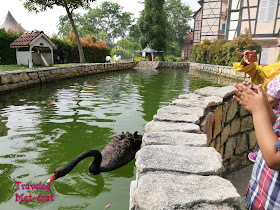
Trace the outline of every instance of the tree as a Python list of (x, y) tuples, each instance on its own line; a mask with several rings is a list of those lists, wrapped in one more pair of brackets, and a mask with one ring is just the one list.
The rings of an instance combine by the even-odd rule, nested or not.
[(51, 9), (55, 6), (60, 6), (65, 8), (70, 22), (74, 33), (78, 48), (80, 60), (81, 63), (85, 62), (84, 54), (77, 29), (73, 19), (73, 15), (74, 15), (73, 11), (78, 8), (82, 8), (87, 9), (89, 8), (89, 3), (95, 1), (95, 0), (45, 0), (21, 0), (24, 1), (24, 6), (30, 11), (34, 11), (37, 13), (40, 11), (45, 11), (49, 8)]
[[(133, 14), (129, 12), (122, 12), (123, 7), (116, 3), (106, 1), (101, 3), (99, 7), (91, 9), (83, 16), (78, 15), (76, 18), (77, 24), (80, 26), (78, 30), (82, 37), (88, 34), (94, 34), (100, 39), (104, 39), (108, 46), (112, 47), (114, 45), (115, 39), (120, 37), (122, 38), (126, 37), (127, 32), (133, 21), (134, 21)], [(68, 34), (64, 32), (66, 28), (69, 28), (70, 24), (67, 16), (63, 16), (65, 17), (60, 17), (60, 22), (58, 26), (60, 34)]]
[[(168, 41), (172, 43), (172, 46), (178, 45), (179, 47), (178, 49), (182, 48), (184, 44), (184, 39), (190, 30), (190, 25), (189, 27), (188, 23), (191, 18), (192, 12), (188, 6), (181, 2), (181, 0), (166, 0), (164, 7), (166, 14), (168, 14), (167, 20), (168, 22)], [(169, 50), (174, 52), (171, 47)]]
[(164, 4), (165, 0), (145, 0), (145, 7), (141, 14), (141, 16), (139, 22), (139, 26), (141, 33), (140, 42), (142, 47), (144, 48), (148, 43), (153, 49), (157, 50), (160, 50), (165, 51), (166, 47), (167, 39), (167, 32), (166, 28), (167, 24), (167, 19), (166, 14), (164, 10)]

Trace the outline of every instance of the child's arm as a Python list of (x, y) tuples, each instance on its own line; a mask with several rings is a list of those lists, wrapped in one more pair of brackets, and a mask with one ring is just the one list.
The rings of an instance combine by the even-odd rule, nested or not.
[(272, 122), (274, 118), (273, 116), (271, 120), (271, 109), (271, 108), (268, 102), (266, 95), (262, 89), (261, 85), (257, 87), (257, 93), (243, 85), (237, 85), (236, 83), (235, 87), (238, 88), (233, 92), (237, 95), (233, 98), (245, 108), (252, 113), (253, 117), (253, 121), (255, 129), (257, 139), (265, 161), (268, 167), (274, 170), (280, 170), (280, 154), (275, 144), (277, 143), (278, 137), (274, 131)]

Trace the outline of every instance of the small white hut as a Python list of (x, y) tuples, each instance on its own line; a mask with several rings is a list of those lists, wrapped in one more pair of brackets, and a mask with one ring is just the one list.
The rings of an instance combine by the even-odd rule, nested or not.
[(53, 55), (53, 49), (57, 48), (55, 44), (45, 35), (43, 31), (27, 31), (21, 36), (13, 42), (10, 45), (11, 48), (16, 48), (16, 52), (17, 64), (20, 65), (28, 65), (30, 69), (34, 65), (32, 64), (46, 66), (51, 66), (54, 64)]

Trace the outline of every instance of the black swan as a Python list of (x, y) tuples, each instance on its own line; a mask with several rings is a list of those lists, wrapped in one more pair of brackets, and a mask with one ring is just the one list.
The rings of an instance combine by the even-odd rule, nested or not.
[(89, 168), (89, 173), (93, 175), (114, 170), (126, 164), (135, 158), (136, 152), (140, 149), (142, 142), (142, 135), (138, 135), (137, 131), (133, 134), (127, 132), (126, 134), (123, 132), (119, 135), (113, 138), (106, 146), (101, 153), (97, 150), (89, 150), (80, 154), (76, 157), (69, 163), (54, 170), (54, 174), (46, 181), (49, 182), (64, 176), (70, 172), (79, 162), (88, 157), (94, 157), (94, 161), (91, 164)]

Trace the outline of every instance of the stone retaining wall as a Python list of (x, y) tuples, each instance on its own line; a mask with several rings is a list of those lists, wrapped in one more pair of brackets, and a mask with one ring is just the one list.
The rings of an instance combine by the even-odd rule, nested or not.
[(136, 64), (135, 69), (150, 69), (167, 68), (188, 68), (189, 64), (190, 63), (184, 62), (172, 62), (154, 61), (139, 61), (137, 65)]
[(136, 66), (137, 62), (122, 62), (120, 63), (105, 63), (85, 64), (68, 66), (58, 67), (52, 67), (36, 69), (32, 69), (20, 70), (8, 72), (0, 72), (0, 92), (6, 91), (38, 83), (43, 83), (41, 82), (56, 80), (73, 77), (84, 75), (95, 74), (95, 73), (112, 71), (119, 70), (128, 69), (132, 69)]
[[(205, 71), (222, 76), (234, 78), (244, 79), (244, 73), (234, 71), (232, 66), (225, 66), (215, 65), (199, 63), (195, 63), (191, 62), (190, 64), (189, 62), (189, 69), (200, 70)], [(248, 77), (247, 77), (248, 79), (250, 78)]]
[(136, 180), (131, 182), (130, 193), (130, 209), (209, 209), (247, 209), (244, 201), (230, 181), (221, 177), (225, 172), (237, 169), (243, 165), (249, 164), (247, 157), (248, 152), (254, 147), (255, 139), (251, 115), (232, 99), (233, 91), (233, 86), (221, 87), (208, 87), (197, 90), (193, 93), (182, 95), (169, 105), (158, 110), (152, 121), (146, 124), (142, 147), (136, 154)]

